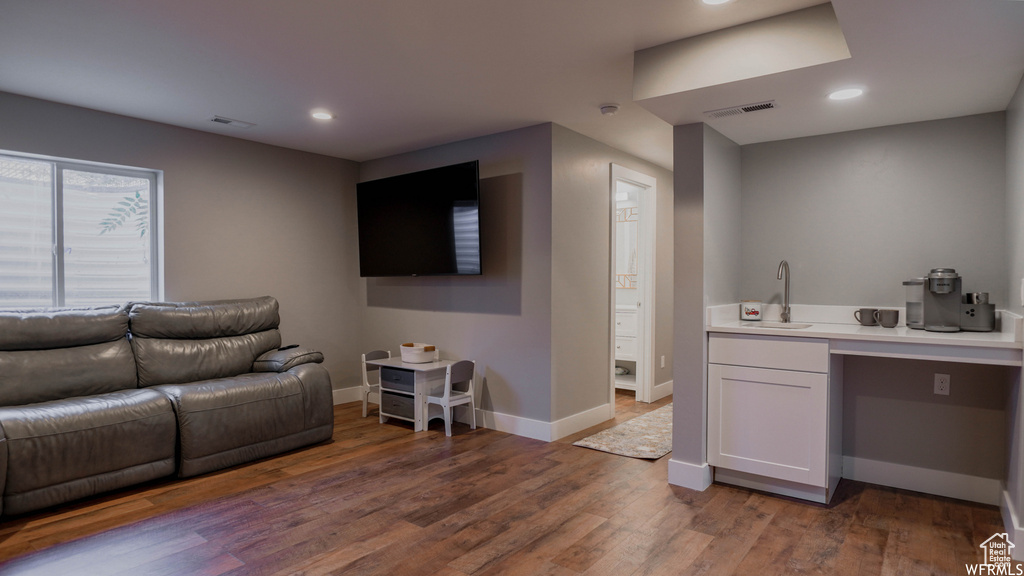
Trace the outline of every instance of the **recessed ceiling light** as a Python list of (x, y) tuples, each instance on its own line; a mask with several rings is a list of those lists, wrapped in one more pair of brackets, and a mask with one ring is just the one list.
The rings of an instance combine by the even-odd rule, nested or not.
[(717, 5), (724, 4), (732, 0), (702, 0), (703, 3), (709, 5)]
[(849, 88), (835, 91), (831, 93), (827, 96), (832, 100), (846, 100), (858, 97), (863, 94), (863, 90), (859, 88)]
[(332, 120), (335, 116), (329, 112), (323, 111), (313, 111), (311, 114), (312, 117), (319, 120)]

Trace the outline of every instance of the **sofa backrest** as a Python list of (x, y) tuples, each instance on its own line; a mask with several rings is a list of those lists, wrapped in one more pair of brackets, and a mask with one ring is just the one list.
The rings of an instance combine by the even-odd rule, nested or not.
[(129, 319), (126, 307), (120, 305), (94, 308), (0, 310), (0, 405), (11, 406), (108, 392), (137, 387), (136, 366), (127, 338)]
[(177, 384), (233, 376), (250, 372), (255, 359), (262, 354), (280, 346), (279, 309), (277, 300), (269, 296), (254, 299), (174, 303), (134, 303), (129, 305), (131, 343), (137, 364), (139, 385)]

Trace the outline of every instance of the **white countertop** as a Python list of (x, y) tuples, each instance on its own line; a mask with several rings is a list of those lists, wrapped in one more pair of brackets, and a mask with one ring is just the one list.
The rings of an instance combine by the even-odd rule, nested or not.
[[(739, 321), (739, 303), (708, 307), (707, 332), (720, 333), (829, 339), (832, 353), (844, 354), (901, 357), (1011, 365), (1021, 365), (1022, 351), (1022, 317), (1003, 311), (997, 312), (997, 330), (990, 332), (932, 332), (907, 328), (903, 323), (905, 312), (900, 308), (900, 323), (897, 327), (863, 326), (853, 320), (853, 313), (858, 307), (832, 306), (792, 306), (792, 323), (810, 323), (810, 327), (798, 329), (766, 327), (762, 322)], [(780, 306), (767, 306), (764, 322), (778, 321)]]
[(890, 328), (844, 324), (812, 323), (810, 327), (801, 329), (775, 328), (765, 328), (758, 322), (747, 322), (735, 321), (707, 327), (709, 332), (741, 333), (796, 337), (881, 341), (908, 343), (935, 344), (1008, 348), (1021, 348), (1021, 343), (1015, 340), (1015, 334), (1004, 332), (959, 332), (947, 333), (910, 329), (905, 326)]

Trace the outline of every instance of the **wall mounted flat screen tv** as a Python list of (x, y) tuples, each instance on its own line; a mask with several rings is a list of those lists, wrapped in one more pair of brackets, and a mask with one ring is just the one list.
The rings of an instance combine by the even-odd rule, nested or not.
[(357, 217), (359, 248), (360, 277), (450, 275), (478, 275), (482, 273), (480, 243), (479, 198), (479, 161), (472, 161), (357, 184)]

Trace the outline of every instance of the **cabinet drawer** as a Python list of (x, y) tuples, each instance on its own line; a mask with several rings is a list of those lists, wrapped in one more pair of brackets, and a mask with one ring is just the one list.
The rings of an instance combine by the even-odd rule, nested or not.
[(382, 414), (413, 420), (415, 415), (414, 404), (414, 398), (410, 396), (395, 394), (384, 391), (381, 394), (380, 410)]
[(637, 342), (635, 338), (625, 337), (617, 337), (615, 340), (615, 359), (622, 359), (631, 360), (635, 358)]
[(792, 337), (758, 336), (735, 334), (710, 334), (709, 339), (708, 362), (714, 364), (744, 366), (812, 372), (827, 373), (829, 368), (829, 345), (827, 339)]
[(380, 371), (380, 375), (382, 386), (389, 389), (410, 392), (414, 392), (415, 374), (412, 370), (405, 370), (388, 367), (382, 367)]
[(615, 315), (615, 320), (616, 324), (615, 329), (615, 336), (636, 336), (637, 332), (637, 314), (634, 312), (617, 312)]

